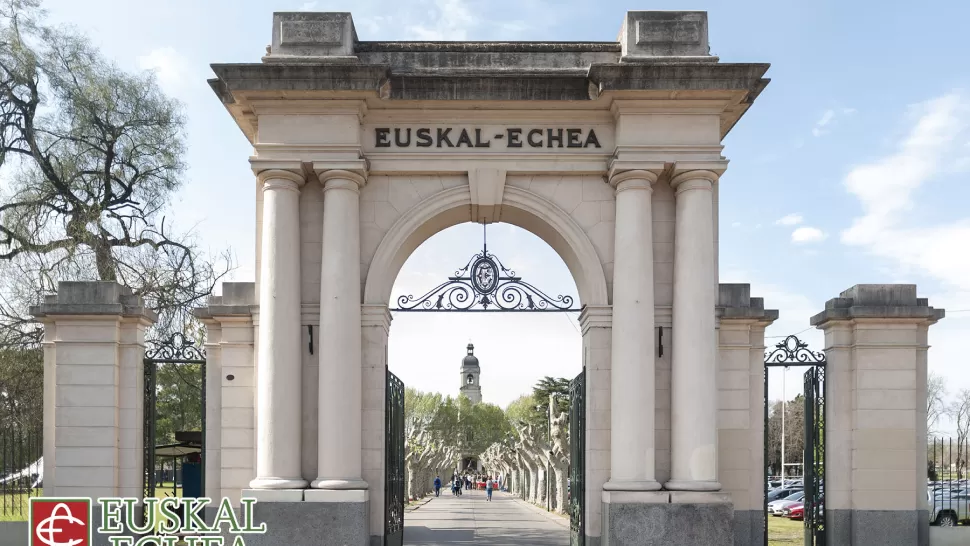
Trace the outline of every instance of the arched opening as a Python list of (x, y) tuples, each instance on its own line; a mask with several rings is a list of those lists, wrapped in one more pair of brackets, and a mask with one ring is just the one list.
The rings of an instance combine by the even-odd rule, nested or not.
[[(607, 304), (606, 282), (600, 259), (584, 232), (561, 210), (526, 190), (507, 187), (500, 224), (469, 224), (469, 192), (456, 189), (438, 194), (404, 214), (383, 238), (371, 262), (364, 290), (365, 305), (388, 305), (393, 319), (385, 357), (389, 377), (403, 381), (403, 451), (393, 446), (397, 429), (385, 441), (385, 458), (402, 452), (406, 471), (405, 496), (409, 502), (429, 502), (417, 512), (403, 512), (403, 544), (419, 544), (428, 538), (421, 533), (475, 533), (474, 520), (451, 521), (452, 503), (472, 503), (473, 509), (483, 509), (488, 501), (487, 484), (491, 481), (494, 498), (534, 518), (535, 529), (516, 530), (517, 539), (529, 543), (570, 544), (570, 516), (584, 513), (574, 492), (584, 473), (574, 467), (582, 462), (584, 449), (569, 449), (582, 440), (585, 415), (583, 381), (577, 391), (575, 378), (582, 376), (584, 365), (582, 335), (578, 322), (580, 306)], [(457, 274), (473, 254), (483, 253), (486, 239), (488, 255), (497, 254), (504, 275), (510, 273), (556, 299), (560, 294), (572, 299), (571, 312), (523, 312), (529, 309), (489, 309), (495, 312), (408, 312), (400, 309), (408, 295), (419, 296)], [(559, 515), (559, 522), (527, 510), (526, 502)], [(390, 488), (395, 477), (387, 475), (384, 484)], [(398, 522), (385, 520), (385, 531)], [(392, 459), (386, 459), (386, 469), (396, 466)], [(451, 488), (457, 478), (462, 487)], [(389, 380), (387, 389), (398, 388)], [(396, 411), (388, 405), (387, 416)], [(435, 483), (442, 488), (434, 495)]]

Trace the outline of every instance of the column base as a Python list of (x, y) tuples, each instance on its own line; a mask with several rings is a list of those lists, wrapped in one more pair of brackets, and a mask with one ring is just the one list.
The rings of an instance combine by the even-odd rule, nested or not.
[(722, 486), (719, 482), (715, 481), (676, 480), (670, 480), (664, 484), (664, 489), (671, 491), (700, 492), (716, 492), (722, 490)]
[(735, 546), (766, 546), (764, 536), (765, 521), (766, 515), (764, 510), (735, 510), (734, 517)]
[(306, 480), (299, 478), (257, 477), (251, 481), (249, 485), (251, 490), (290, 490), (305, 489), (310, 483)]
[(662, 487), (660, 483), (653, 480), (633, 481), (624, 481), (610, 480), (603, 485), (603, 491), (629, 491), (633, 492), (638, 491), (659, 491)]
[(300, 502), (304, 500), (304, 489), (245, 489), (241, 491), (241, 498), (251, 498), (255, 499), (257, 504), (267, 502)]
[[(243, 534), (246, 546), (371, 546), (368, 527), (369, 501), (365, 496), (358, 495), (357, 501), (343, 502), (257, 502), (253, 507), (254, 525), (266, 524), (266, 534)], [(211, 523), (219, 507), (208, 507), (205, 518)], [(224, 527), (221, 534), (226, 540), (227, 545), (232, 544), (235, 537)], [(235, 507), (236, 517), (241, 517), (240, 507)]]
[(311, 489), (334, 490), (368, 490), (368, 485), (362, 478), (340, 479), (336, 479), (318, 478), (310, 484)]
[(722, 494), (666, 492), (616, 492), (603, 492), (603, 518), (601, 546), (692, 546), (702, 544), (706, 546), (734, 546), (734, 511), (728, 495)]

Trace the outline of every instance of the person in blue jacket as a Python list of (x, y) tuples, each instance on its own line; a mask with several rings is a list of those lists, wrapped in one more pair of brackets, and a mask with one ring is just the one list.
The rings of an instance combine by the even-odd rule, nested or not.
[(440, 496), (441, 480), (439, 476), (436, 476), (436, 477), (434, 481), (434, 487), (435, 495), (436, 497)]

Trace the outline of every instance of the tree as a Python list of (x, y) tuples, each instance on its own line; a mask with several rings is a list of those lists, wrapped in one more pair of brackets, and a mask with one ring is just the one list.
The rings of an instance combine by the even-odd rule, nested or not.
[(947, 413), (946, 399), (947, 393), (945, 378), (930, 371), (927, 382), (927, 397), (926, 401), (927, 415), (926, 420), (928, 436), (932, 436), (937, 433), (936, 427), (941, 416)]
[(10, 349), (0, 349), (0, 434), (6, 431), (17, 430), (32, 433), (40, 433), (42, 424), (43, 404), (43, 352), (39, 349), (8, 348)]
[(35, 294), (55, 291), (58, 280), (113, 280), (130, 287), (159, 314), (158, 331), (181, 331), (191, 307), (201, 304), (229, 267), (218, 267), (199, 252), (191, 234), (174, 232), (164, 216), (171, 198), (184, 182), (184, 120), (179, 102), (164, 96), (152, 74), (130, 75), (104, 58), (84, 37), (72, 31), (44, 25), (39, 0), (7, 0), (0, 10), (0, 166), (9, 178), (0, 203), (0, 254), (7, 282), (0, 305), (0, 343), (36, 346), (40, 334), (26, 314), (26, 306), (36, 302)]
[(951, 418), (956, 424), (957, 442), (956, 465), (957, 465), (958, 479), (962, 479), (965, 475), (968, 460), (968, 448), (967, 443), (970, 436), (970, 390), (966, 389), (962, 389), (949, 407), (948, 412)]

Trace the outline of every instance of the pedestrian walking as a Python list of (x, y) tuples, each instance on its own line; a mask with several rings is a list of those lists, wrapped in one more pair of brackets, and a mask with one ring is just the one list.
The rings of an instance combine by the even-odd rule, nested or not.
[(493, 491), (494, 483), (491, 477), (487, 477), (486, 485), (487, 501), (491, 502), (490, 501), (492, 500), (492, 495)]
[(434, 486), (435, 496), (438, 497), (440, 496), (440, 489), (442, 484), (441, 480), (439, 476), (436, 476), (435, 480), (434, 481)]

